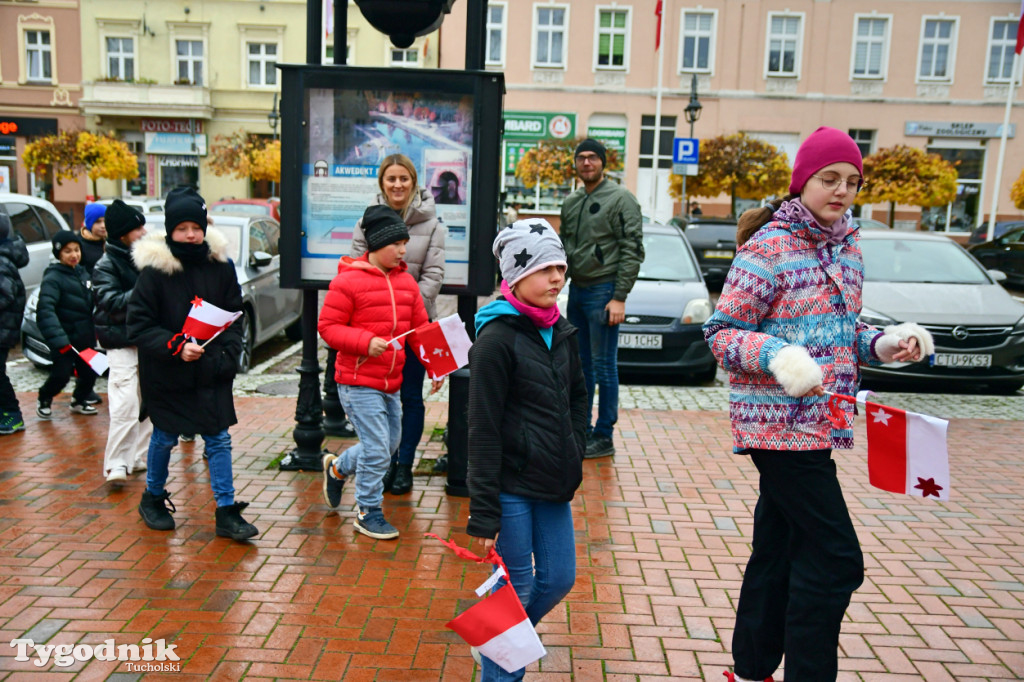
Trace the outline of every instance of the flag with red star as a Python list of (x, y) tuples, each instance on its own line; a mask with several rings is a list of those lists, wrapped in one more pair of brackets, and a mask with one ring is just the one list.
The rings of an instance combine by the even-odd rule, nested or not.
[(219, 334), (243, 314), (242, 311), (234, 312), (226, 311), (196, 296), (191, 302), (191, 307), (180, 333), (195, 340), (207, 340), (211, 339)]

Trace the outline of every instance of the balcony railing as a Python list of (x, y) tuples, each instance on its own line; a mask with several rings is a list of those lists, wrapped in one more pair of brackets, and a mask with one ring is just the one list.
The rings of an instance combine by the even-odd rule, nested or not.
[(148, 84), (117, 82), (85, 82), (83, 86), (83, 96), (80, 101), (80, 105), (86, 115), (129, 115), (138, 114), (179, 116), (184, 115), (200, 118), (210, 118), (212, 114), (210, 89), (202, 86), (167, 84)]

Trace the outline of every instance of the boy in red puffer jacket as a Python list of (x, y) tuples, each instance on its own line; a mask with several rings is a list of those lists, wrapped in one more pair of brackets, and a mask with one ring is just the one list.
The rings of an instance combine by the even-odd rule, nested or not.
[[(346, 476), (356, 474), (356, 499), (359, 511), (354, 523), (357, 531), (376, 539), (395, 539), (400, 532), (385, 519), (381, 510), (383, 495), (383, 479), (401, 437), (401, 414), (400, 390), (405, 356), (404, 341), (391, 344), (391, 340), (429, 321), (419, 288), (403, 260), (409, 236), (407, 227), (400, 216), (388, 206), (374, 204), (365, 211), (362, 221), (368, 252), (358, 259), (343, 257), (325, 299), (317, 329), (327, 344), (337, 351), (335, 378), (341, 402), (361, 441), (338, 456), (329, 453), (323, 457), (323, 492), (327, 504), (334, 509), (338, 506)], [(442, 384), (434, 381), (434, 392)]]

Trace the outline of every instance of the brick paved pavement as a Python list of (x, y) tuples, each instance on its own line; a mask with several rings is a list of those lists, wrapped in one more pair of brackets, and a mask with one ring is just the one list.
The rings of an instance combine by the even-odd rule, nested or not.
[[(266, 469), (271, 459), (291, 447), (293, 400), (248, 397), (236, 399), (241, 422), (233, 431), (237, 496), (252, 503), (251, 518), (263, 533), (247, 546), (213, 536), (213, 502), (198, 443), (174, 450), (171, 482), (179, 527), (172, 533), (149, 532), (134, 511), (144, 482), (132, 481), (120, 492), (107, 492), (100, 470), (106, 427), (106, 406), (97, 418), (70, 416), (65, 393), (56, 403), (51, 424), (29, 419), (27, 432), (0, 439), (0, 678), (13, 680), (45, 669), (52, 679), (138, 679), (123, 663), (94, 661), (65, 668), (16, 661), (6, 643), (21, 636), (48, 643), (139, 643), (144, 636), (176, 644), (183, 670), (163, 679), (469, 680), (474, 670), (468, 650), (443, 624), (474, 601), (472, 591), (485, 577), (483, 569), (458, 560), (422, 532), (465, 539), (466, 500), (445, 496), (441, 477), (417, 477), (413, 495), (385, 500), (385, 512), (403, 534), (398, 542), (374, 541), (353, 532), (350, 511), (332, 512), (321, 501), (318, 475)], [(527, 680), (718, 680), (728, 664), (735, 600), (748, 551), (756, 483), (749, 461), (729, 454), (728, 419), (722, 411), (629, 409), (623, 412), (618, 456), (585, 463), (585, 481), (574, 503), (579, 574), (573, 593), (539, 628), (549, 653)], [(841, 637), (840, 680), (998, 680), (1024, 677), (1024, 464), (1020, 455), (1024, 422), (958, 418), (950, 428), (954, 488), (951, 502), (923, 501), (876, 491), (866, 484), (862, 424), (858, 426), (859, 448), (837, 458), (867, 561), (867, 582), (854, 597)], [(429, 402), (427, 427), (445, 423), (446, 403)], [(437, 457), (442, 444), (427, 442), (424, 456)], [(352, 505), (352, 491), (345, 490), (342, 509)], [(35, 394), (22, 393), (23, 406), (31, 404)]]

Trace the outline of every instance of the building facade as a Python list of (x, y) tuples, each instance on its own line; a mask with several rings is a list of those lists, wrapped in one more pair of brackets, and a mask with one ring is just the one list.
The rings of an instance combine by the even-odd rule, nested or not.
[[(491, 0), (487, 6), (487, 68), (504, 71), (506, 82), (503, 190), (526, 212), (554, 215), (570, 186), (529, 191), (513, 175), (517, 158), (539, 139), (593, 135), (618, 148), (626, 161), (622, 181), (635, 192), (647, 214), (664, 221), (681, 209), (668, 195), (673, 137), (691, 137), (685, 114), (694, 77), (702, 113), (691, 129), (698, 140), (742, 131), (777, 145), (792, 160), (801, 140), (822, 124), (849, 131), (866, 154), (900, 143), (934, 152), (955, 163), (960, 177), (956, 201), (937, 209), (897, 206), (896, 226), (962, 231), (987, 220), (995, 187), (1002, 126), (1010, 84), (1020, 6), (1015, 1), (978, 0), (858, 2), (852, 0), (664, 1), (660, 44), (655, 2)], [(1024, 129), (1019, 128), (1022, 99), (1014, 85), (1010, 131), (998, 192), (998, 219), (1022, 217), (1009, 198), (1010, 188), (1024, 167)], [(461, 68), (464, 62), (465, 3), (457, 3), (443, 27), (442, 68)], [(705, 215), (729, 212), (727, 196), (701, 200)], [(888, 221), (888, 206), (865, 206), (862, 214)]]

